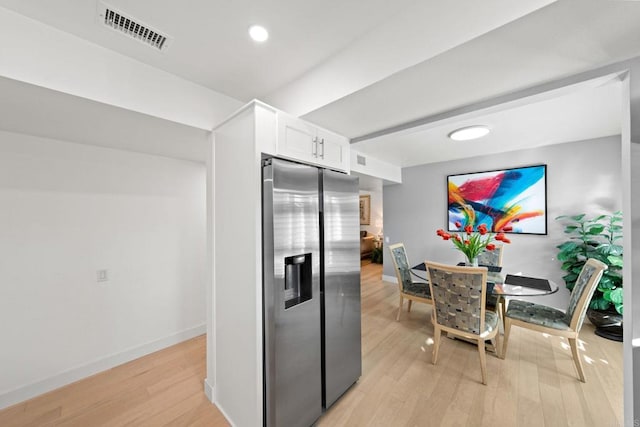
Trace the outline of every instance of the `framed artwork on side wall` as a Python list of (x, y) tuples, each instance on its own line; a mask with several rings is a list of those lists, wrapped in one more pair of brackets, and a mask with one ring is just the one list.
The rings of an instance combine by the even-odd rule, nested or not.
[(359, 203), (360, 225), (370, 225), (370, 195), (360, 195)]
[(491, 171), (451, 175), (447, 176), (448, 212), (448, 231), (455, 231), (459, 229), (454, 223), (459, 222), (464, 226), (470, 224), (475, 227), (483, 223), (493, 232), (502, 231), (504, 227), (511, 226), (513, 233), (547, 235), (546, 194), (546, 165), (531, 166)]

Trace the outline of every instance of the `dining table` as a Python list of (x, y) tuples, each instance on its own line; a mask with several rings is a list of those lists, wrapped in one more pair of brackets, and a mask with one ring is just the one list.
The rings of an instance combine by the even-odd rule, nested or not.
[[(560, 289), (556, 282), (545, 278), (526, 276), (518, 272), (510, 272), (502, 267), (479, 265), (488, 269), (487, 276), (487, 294), (499, 297), (528, 297), (549, 295), (555, 293)], [(416, 277), (428, 283), (426, 275), (426, 266), (424, 262), (411, 267), (411, 273)], [(416, 273), (416, 271), (421, 271), (425, 273)]]
[[(503, 331), (505, 314), (508, 302), (507, 298), (528, 297), (541, 296), (553, 294), (559, 290), (558, 284), (551, 280), (543, 278), (524, 276), (519, 273), (510, 273), (502, 267), (483, 265), (478, 266), (487, 268), (487, 295), (495, 296), (500, 318), (500, 321)], [(426, 275), (426, 265), (424, 262), (411, 267), (411, 274), (424, 281), (428, 282)], [(487, 350), (497, 354), (497, 350), (492, 343), (487, 343)], [(461, 339), (456, 337), (449, 337), (453, 339)], [(465, 265), (463, 262), (457, 265)]]

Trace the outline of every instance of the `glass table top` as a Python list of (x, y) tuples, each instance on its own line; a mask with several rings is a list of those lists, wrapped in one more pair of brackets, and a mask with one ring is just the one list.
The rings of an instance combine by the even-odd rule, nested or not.
[[(488, 288), (491, 288), (491, 294), (499, 296), (540, 296), (552, 294), (559, 290), (558, 284), (553, 281), (547, 279), (524, 276), (520, 274), (509, 274), (503, 271), (487, 271), (487, 280)], [(422, 263), (412, 267), (412, 270), (425, 271), (424, 275), (420, 275), (412, 271), (413, 275), (421, 279), (426, 281), (426, 265)], [(497, 270), (497, 268), (492, 268), (492, 270)]]

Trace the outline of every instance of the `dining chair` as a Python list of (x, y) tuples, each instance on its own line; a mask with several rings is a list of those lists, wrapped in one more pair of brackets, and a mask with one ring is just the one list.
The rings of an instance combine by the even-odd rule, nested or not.
[[(498, 327), (498, 315), (494, 312), (486, 310), (487, 274), (487, 267), (479, 267), (455, 266), (426, 261), (428, 276), (434, 307), (432, 314), (434, 329), (434, 344), (432, 362), (435, 366), (437, 360), (442, 332), (447, 332), (447, 336), (454, 335), (476, 342), (479, 354), (483, 384), (487, 383), (485, 344), (487, 340), (499, 340)], [(495, 343), (496, 352), (500, 351), (499, 342)]]
[(412, 280), (410, 266), (405, 248), (403, 243), (398, 243), (388, 246), (392, 256), (391, 256), (395, 269), (399, 291), (399, 307), (396, 319), (399, 322), (404, 299), (408, 299), (408, 312), (410, 312), (412, 303), (414, 301), (432, 305), (433, 303), (428, 283), (424, 282), (416, 282)]
[(578, 347), (578, 337), (588, 305), (604, 271), (608, 268), (606, 264), (594, 259), (588, 259), (584, 265), (572, 290), (566, 312), (547, 306), (519, 300), (511, 300), (505, 315), (505, 327), (502, 357), (505, 358), (511, 326), (517, 326), (552, 335), (564, 337), (569, 341), (574, 362), (581, 382), (586, 382)]
[[(495, 246), (495, 249), (490, 251), (486, 249), (478, 255), (478, 264), (483, 266), (502, 267), (502, 262), (504, 247), (505, 246), (500, 244)], [(500, 317), (501, 323), (503, 322), (505, 305), (506, 301), (502, 297), (491, 294), (487, 295), (486, 304), (487, 308), (497, 313)]]
[(480, 253), (477, 257), (479, 265), (492, 266), (501, 267), (502, 265), (503, 251), (504, 245), (499, 244), (495, 245), (495, 249), (490, 251), (486, 249)]

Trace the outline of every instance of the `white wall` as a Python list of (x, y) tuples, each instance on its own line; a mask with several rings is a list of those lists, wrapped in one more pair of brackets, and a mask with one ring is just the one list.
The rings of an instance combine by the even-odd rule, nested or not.
[[(0, 408), (85, 376), (204, 332), (205, 315), (206, 235), (205, 206), (206, 169), (203, 164), (4, 132), (0, 132), (0, 362)], [(108, 269), (109, 282), (97, 283), (98, 269)]]
[(213, 269), (212, 320), (206, 332), (215, 336), (210, 345), (214, 352), (207, 355), (209, 366), (213, 365), (214, 371), (208, 371), (205, 389), (229, 422), (235, 426), (263, 426), (262, 317), (262, 254), (261, 231), (262, 227), (261, 196), (262, 187), (260, 153), (260, 140), (276, 134), (274, 112), (271, 113), (271, 132), (255, 121), (264, 107), (260, 105), (251, 105), (215, 130), (212, 183), (213, 189)]
[(370, 214), (370, 225), (360, 225), (360, 230), (366, 230), (370, 234), (377, 235), (383, 227), (383, 195), (382, 191), (360, 190), (359, 195), (370, 195), (370, 205), (371, 209)]
[[(450, 242), (443, 241), (434, 234), (438, 228), (446, 228), (446, 175), (451, 174), (482, 171), (538, 164), (547, 164), (547, 199), (548, 235), (511, 235), (511, 244), (506, 246), (502, 262), (512, 272), (520, 272), (524, 275), (547, 277), (561, 286), (557, 294), (540, 298), (538, 302), (564, 309), (568, 302), (569, 293), (562, 279), (561, 263), (556, 259), (557, 251), (556, 246), (567, 239), (562, 226), (555, 218), (559, 215), (585, 213), (592, 215), (619, 210), (622, 206), (621, 175), (621, 148), (620, 135), (592, 140), (567, 143), (473, 158), (431, 164), (403, 169), (403, 184), (384, 186), (384, 220), (385, 240), (389, 238), (389, 243), (404, 242), (411, 262), (415, 264), (426, 259), (442, 262), (456, 263), (462, 260), (462, 256)], [(384, 275), (394, 277), (392, 265), (385, 258)]]

